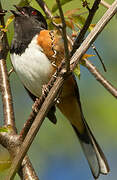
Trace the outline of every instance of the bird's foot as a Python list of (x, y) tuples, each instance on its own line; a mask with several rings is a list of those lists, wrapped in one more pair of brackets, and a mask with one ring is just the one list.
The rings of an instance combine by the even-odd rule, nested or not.
[(47, 96), (49, 92), (49, 88), (47, 84), (45, 84), (44, 86), (43, 84), (42, 91), (42, 95), (44, 95), (46, 97)]
[(57, 69), (57, 65), (56, 65), (55, 61), (52, 61), (51, 63), (53, 67)]
[(39, 101), (39, 99), (37, 97), (33, 105), (32, 106), (32, 111), (36, 113), (38, 113), (39, 109), (38, 107)]
[(56, 97), (54, 100), (54, 104), (59, 104), (60, 102), (60, 97)]

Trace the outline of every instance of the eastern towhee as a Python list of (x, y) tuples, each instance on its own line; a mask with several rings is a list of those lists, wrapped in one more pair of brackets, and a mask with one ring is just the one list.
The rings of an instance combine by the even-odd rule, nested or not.
[[(15, 15), (14, 26), (14, 36), (12, 42), (10, 51), (12, 64), (15, 71), (19, 77), (24, 86), (34, 101), (38, 97), (40, 97), (42, 93), (42, 89), (45, 84), (47, 84), (56, 69), (56, 67), (52, 65), (53, 61), (57, 67), (64, 57), (64, 47), (62, 37), (58, 35), (56, 31), (47, 30), (47, 24), (45, 19), (41, 13), (32, 7), (28, 6), (29, 7), (16, 7), (17, 11), (10, 10)], [(83, 149), (85, 155), (87, 159), (94, 178), (98, 178), (100, 174), (107, 174), (109, 171), (109, 167), (106, 159), (100, 147), (94, 137), (84, 117), (81, 106), (78, 87), (73, 73), (65, 82), (63, 86), (62, 91), (60, 95), (60, 102), (56, 105), (60, 110), (67, 118), (70, 122), (74, 129), (79, 139), (81, 145)], [(54, 113), (56, 108), (53, 106), (47, 116), (51, 121), (56, 122), (56, 118)]]

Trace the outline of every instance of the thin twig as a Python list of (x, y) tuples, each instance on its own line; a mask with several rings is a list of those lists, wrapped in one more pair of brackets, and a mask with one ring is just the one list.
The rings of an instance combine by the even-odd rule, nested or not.
[(8, 71), (8, 75), (9, 77), (12, 73), (13, 71), (14, 73), (14, 68), (12, 68)]
[(66, 33), (66, 23), (64, 17), (63, 11), (59, 0), (56, 0), (58, 7), (61, 19), (62, 23), (62, 36), (64, 43), (64, 48), (65, 62), (66, 71), (69, 72), (70, 68), (70, 59), (68, 45), (68, 41)]
[(116, 98), (117, 98), (117, 89), (114, 87), (113, 86), (110, 82), (105, 79), (104, 77), (97, 69), (93, 64), (86, 59), (82, 59), (85, 61), (85, 65), (87, 69), (91, 72), (96, 79), (96, 80), (100, 82), (102, 86), (103, 86), (110, 92), (111, 90), (111, 94)]
[(103, 0), (101, 0), (100, 4), (107, 8), (107, 9), (110, 8), (111, 5), (105, 1)]
[(101, 0), (95, 0), (95, 1), (92, 7), (89, 11), (89, 14), (84, 25), (76, 39), (73, 45), (73, 50), (71, 52), (71, 57), (73, 55), (77, 48), (78, 49), (79, 48), (81, 44), (84, 39), (86, 33), (89, 27), (96, 12), (99, 6)]
[[(42, 123), (44, 119), (44, 118), (52, 104), (60, 88), (63, 84), (64, 80), (64, 78), (65, 77), (61, 76), (56, 79), (56, 80), (53, 87), (52, 88), (49, 93), (41, 108), (27, 135), (25, 139), (24, 140), (23, 144), (22, 144), (18, 153), (14, 159), (12, 165), (10, 169), (9, 175), (7, 178), (7, 180), (12, 180), (16, 173), (18, 168), (19, 168), (22, 161), (30, 146), (34, 138), (39, 130)], [(79, 61), (83, 55), (94, 41), (110, 20), (113, 17), (117, 10), (117, 0), (116, 0), (109, 9), (104, 15), (101, 19), (101, 23), (102, 24), (98, 23), (99, 28), (98, 26), (97, 31), (95, 30), (91, 32), (85, 40), (85, 42), (83, 45), (83, 48), (79, 48), (81, 52), (79, 53), (78, 49), (71, 59), (73, 64), (73, 61), (75, 65), (72, 65), (71, 69), (73, 70), (76, 66)], [(88, 42), (87, 39), (89, 40), (90, 35), (91, 33), (91, 37), (92, 35), (91, 41)], [(108, 18), (105, 18), (105, 15), (106, 17), (108, 13)], [(78, 62), (76, 63), (75, 64), (75, 59)], [(85, 44), (85, 47), (84, 45)]]
[[(45, 13), (47, 17), (48, 18), (52, 20), (53, 20), (53, 16), (46, 3), (42, 0), (36, 0), (37, 2)], [(56, 23), (52, 21), (52, 23), (61, 33), (61, 25)]]
[[(22, 129), (20, 133), (20, 137), (22, 140), (22, 142), (25, 138), (34, 120), (37, 114), (36, 112), (32, 111), (27, 120), (26, 123), (25, 123), (23, 128)], [(41, 102), (37, 103), (40, 104), (40, 103)], [(39, 109), (39, 108), (38, 107), (38, 109)]]
[(22, 165), (18, 172), (19, 175), (21, 179), (26, 180), (39, 180), (38, 176), (37, 176), (35, 171), (33, 167), (31, 162), (30, 161), (29, 157), (26, 155), (23, 160), (22, 163)]
[(105, 72), (107, 71), (104, 63), (99, 53), (94, 45), (95, 44), (92, 44), (92, 48), (95, 52), (100, 61)]
[(53, 16), (46, 3), (42, 0), (36, 0), (37, 2), (45, 13), (47, 17), (52, 19), (53, 17)]
[[(7, 34), (3, 32), (0, 31), (0, 50), (2, 48), (3, 49), (2, 54), (2, 58), (5, 59), (6, 59), (9, 49), (9, 45), (7, 37)], [(4, 16), (6, 11), (7, 12), (8, 11), (3, 10), (4, 14), (4, 15), (0, 15), (0, 22), (3, 27), (5, 27)], [(2, 12), (2, 6), (0, 1), (0, 8)], [(0, 58), (1, 60), (1, 56)], [(4, 38), (1, 38), (2, 37)]]

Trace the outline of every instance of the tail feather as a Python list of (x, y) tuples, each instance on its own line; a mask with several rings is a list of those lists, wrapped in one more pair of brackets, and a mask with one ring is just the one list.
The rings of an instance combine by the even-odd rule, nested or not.
[(63, 87), (62, 92), (60, 98), (60, 102), (58, 105), (58, 106), (61, 111), (71, 123), (80, 141), (82, 148), (87, 159), (93, 175), (96, 180), (98, 178), (100, 174), (107, 174), (109, 171), (109, 167), (106, 159), (102, 151), (94, 137), (85, 120), (83, 115), (81, 106), (79, 92), (77, 84), (74, 76), (73, 75), (68, 79), (67, 79)]
[(100, 173), (103, 174), (107, 174), (110, 170), (108, 163), (104, 154), (96, 140), (93, 135), (90, 129), (89, 128), (87, 123), (85, 122), (87, 129), (88, 129), (89, 135), (92, 140), (93, 145), (95, 149), (99, 163), (100, 167)]
[(98, 178), (100, 174), (107, 174), (109, 171), (109, 167), (106, 159), (104, 154), (101, 149), (94, 137), (85, 120), (84, 118), (83, 121), (85, 126), (85, 130), (83, 134), (81, 135), (77, 129), (74, 125), (72, 125), (80, 141), (82, 148), (87, 159), (91, 170), (94, 177), (96, 179)]

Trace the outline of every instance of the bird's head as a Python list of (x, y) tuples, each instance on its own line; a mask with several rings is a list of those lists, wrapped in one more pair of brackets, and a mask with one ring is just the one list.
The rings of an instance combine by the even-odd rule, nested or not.
[(25, 26), (26, 30), (27, 29), (26, 27), (27, 25), (29, 29), (29, 27), (28, 25), (30, 25), (30, 29), (32, 26), (32, 28), (36, 28), (40, 26), (42, 28), (47, 29), (47, 24), (45, 19), (43, 15), (37, 10), (31, 7), (32, 6), (19, 7), (15, 5), (13, 6), (15, 7), (17, 11), (12, 10), (10, 11), (14, 14), (15, 18), (15, 24), (16, 22), (18, 26), (22, 26), (23, 30)]
[(12, 51), (17, 53), (18, 52), (24, 52), (25, 49), (29, 44), (35, 35), (39, 34), (41, 30), (46, 29), (47, 29), (47, 24), (45, 19), (43, 15), (37, 10), (29, 6), (21, 7), (19, 7), (15, 6), (16, 10), (17, 11), (11, 10), (11, 11), (15, 18), (14, 19), (14, 35), (11, 46), (11, 50), (9, 51), (13, 52)]

